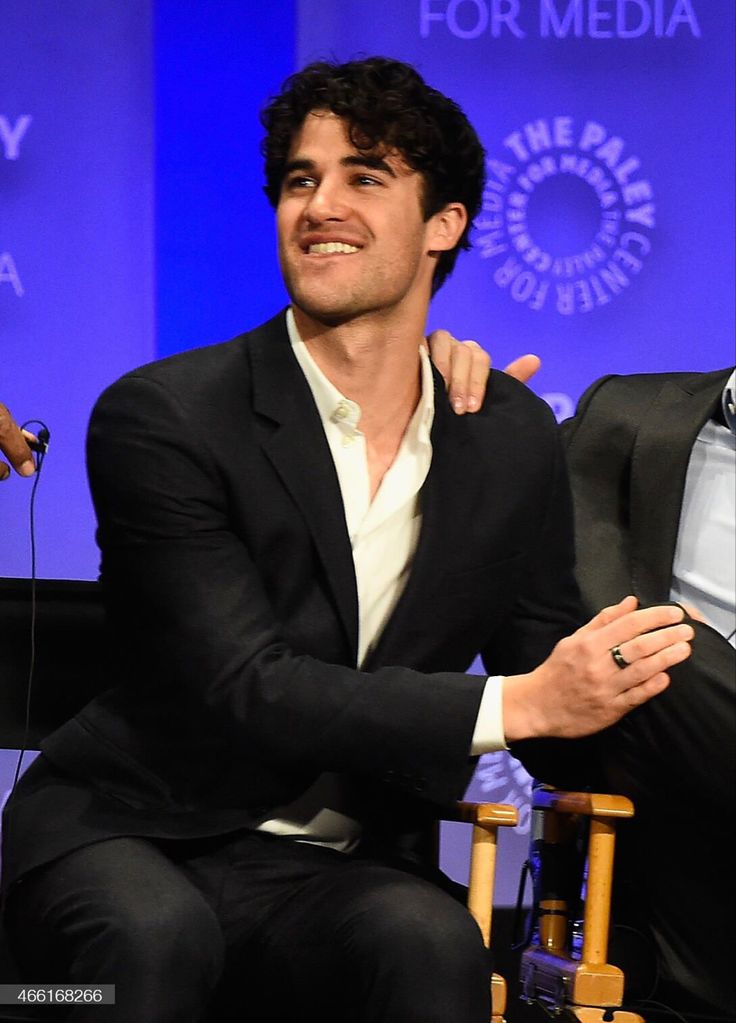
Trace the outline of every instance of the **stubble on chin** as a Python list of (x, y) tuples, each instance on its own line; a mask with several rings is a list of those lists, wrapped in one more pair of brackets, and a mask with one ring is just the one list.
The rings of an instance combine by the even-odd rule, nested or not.
[(306, 295), (298, 289), (287, 289), (292, 306), (304, 316), (315, 322), (326, 327), (336, 327), (356, 318), (361, 312), (352, 302), (346, 301), (344, 297), (340, 300), (316, 299), (310, 295)]
[(359, 300), (350, 288), (337, 285), (326, 285), (323, 281), (305, 282), (282, 263), (282, 275), (286, 289), (293, 307), (312, 320), (327, 327), (340, 326), (361, 313)]

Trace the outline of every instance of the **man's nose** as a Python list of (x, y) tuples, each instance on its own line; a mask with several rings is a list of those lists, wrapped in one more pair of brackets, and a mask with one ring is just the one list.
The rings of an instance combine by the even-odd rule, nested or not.
[(346, 218), (349, 208), (344, 188), (338, 183), (322, 179), (310, 194), (310, 198), (305, 208), (305, 214), (311, 222), (318, 222), (326, 220), (342, 220)]

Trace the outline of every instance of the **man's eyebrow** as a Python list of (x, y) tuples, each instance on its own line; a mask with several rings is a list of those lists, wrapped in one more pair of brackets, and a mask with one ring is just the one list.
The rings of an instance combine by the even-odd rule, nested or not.
[(363, 167), (369, 169), (382, 171), (395, 178), (396, 174), (389, 164), (382, 158), (376, 155), (364, 154), (345, 157), (340, 161), (343, 166), (348, 166)]
[(287, 162), (284, 168), (284, 175), (301, 170), (314, 170), (315, 166), (314, 161), (304, 158), (299, 158), (297, 159), (293, 159)]
[[(382, 171), (395, 179), (396, 174), (386, 160), (376, 155), (365, 154), (345, 156), (340, 162), (343, 167), (356, 167)], [(313, 160), (306, 158), (294, 158), (286, 163), (284, 170), (284, 176), (299, 171), (315, 171), (316, 165)]]

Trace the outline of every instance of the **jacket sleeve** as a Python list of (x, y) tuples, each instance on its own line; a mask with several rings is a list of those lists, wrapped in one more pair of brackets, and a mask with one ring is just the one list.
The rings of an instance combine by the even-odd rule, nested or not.
[(102, 554), (102, 578), (113, 620), (126, 639), (128, 665), (140, 664), (140, 678), (131, 677), (127, 684), (135, 689), (145, 677), (145, 704), (157, 703), (159, 715), (178, 703), (226, 732), (232, 742), (272, 770), (339, 771), (386, 781), (441, 804), (461, 796), (472, 769), (468, 752), (482, 690), (482, 678), (457, 672), (423, 673), (400, 667), (385, 667), (369, 673), (293, 651), (287, 643), (245, 541), (233, 531), (227, 481), (221, 458), (195, 430), (192, 416), (160, 381), (132, 374), (105, 392), (95, 409), (89, 431), (88, 464)]
[[(528, 672), (544, 661), (559, 640), (575, 631), (585, 620), (574, 572), (575, 558), (572, 504), (566, 461), (559, 429), (552, 424), (550, 430), (549, 479), (544, 489), (546, 506), (541, 527), (535, 539), (520, 592), (503, 636), (494, 638), (492, 645), (482, 653), (487, 670), (508, 675)], [(567, 787), (588, 787), (599, 774), (598, 748), (595, 738), (576, 740), (552, 739), (525, 740), (513, 743), (511, 751), (537, 779)]]

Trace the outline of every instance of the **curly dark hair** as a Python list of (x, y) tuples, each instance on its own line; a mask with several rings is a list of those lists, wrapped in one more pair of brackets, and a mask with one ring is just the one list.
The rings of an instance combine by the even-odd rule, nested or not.
[(351, 143), (361, 151), (398, 150), (408, 165), (423, 175), (422, 211), (426, 221), (450, 202), (462, 202), (468, 214), (468, 224), (454, 249), (440, 253), (433, 280), (433, 294), (452, 271), (460, 248), (470, 249), (469, 233), (480, 208), (485, 177), (485, 153), (477, 135), (459, 105), (425, 83), (416, 70), (406, 63), (379, 56), (340, 64), (326, 61), (313, 63), (287, 79), (280, 93), (270, 100), (260, 115), (266, 134), (261, 147), (265, 161), (266, 195), (274, 208), (278, 202), (292, 138), (312, 110), (329, 110), (347, 122)]

